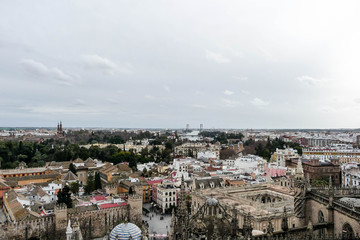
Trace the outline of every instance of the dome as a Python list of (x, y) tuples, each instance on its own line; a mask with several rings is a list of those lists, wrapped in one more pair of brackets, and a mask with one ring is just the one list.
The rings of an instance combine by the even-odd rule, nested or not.
[(113, 228), (113, 229), (110, 234), (109, 239), (112, 240), (126, 240), (130, 239), (135, 240), (141, 240), (141, 231), (139, 227), (132, 223), (122, 223)]
[(218, 205), (218, 201), (216, 199), (212, 198), (208, 198), (205, 203), (206, 203), (206, 205), (210, 206), (214, 206)]

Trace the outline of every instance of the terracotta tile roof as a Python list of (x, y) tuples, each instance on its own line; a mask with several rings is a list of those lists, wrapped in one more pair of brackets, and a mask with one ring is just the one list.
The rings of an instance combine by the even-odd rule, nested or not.
[(24, 176), (20, 177), (9, 177), (5, 179), (6, 182), (11, 181), (21, 181), (25, 180), (40, 179), (52, 178), (55, 179), (61, 176), (60, 174), (54, 171), (51, 172), (51, 173), (39, 175)]
[(48, 194), (41, 188), (38, 188), (37, 195), (38, 193), (38, 196), (42, 197)]
[(3, 189), (10, 188), (4, 181), (0, 180), (0, 189)]
[(95, 165), (95, 161), (91, 158), (90, 157), (88, 158), (83, 162), (86, 163), (94, 163)]
[(107, 174), (113, 172), (117, 172), (117, 167), (112, 165), (111, 165), (107, 167), (104, 166), (100, 171), (101, 172), (105, 174)]
[(103, 204), (99, 206), (101, 210), (102, 209), (113, 208), (118, 207), (125, 206), (128, 204), (124, 202), (122, 203), (111, 203)]
[(94, 197), (91, 197), (91, 201), (95, 201), (93, 200), (98, 201), (106, 200), (106, 197), (105, 197), (101, 195), (98, 195)]
[(122, 163), (115, 165), (117, 166), (119, 170), (124, 171), (130, 171), (131, 173), (132, 170), (128, 165), (124, 164), (120, 164)]
[(68, 169), (71, 162), (72, 161), (68, 161), (58, 162), (53, 161), (51, 162), (45, 166), (52, 167), (63, 167), (63, 169)]
[(75, 159), (73, 162), (76, 163), (84, 163), (84, 161), (80, 158)]
[(67, 181), (74, 181), (78, 180), (78, 178), (72, 171), (68, 171), (63, 177), (62, 180)]
[(14, 220), (18, 221), (23, 219), (26, 218), (27, 214), (27, 212), (20, 203), (20, 202), (17, 201), (17, 195), (15, 191), (14, 190), (10, 190), (6, 192), (7, 194), (6, 200), (8, 204), (7, 205), (7, 210), (12, 213), (12, 214), (15, 218)]
[(161, 184), (164, 180), (162, 179), (158, 179), (160, 180), (150, 180), (146, 181), (150, 184), (149, 185), (157, 184)]

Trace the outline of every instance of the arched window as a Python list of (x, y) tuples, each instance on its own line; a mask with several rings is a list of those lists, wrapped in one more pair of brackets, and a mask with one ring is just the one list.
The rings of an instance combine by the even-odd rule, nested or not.
[(318, 222), (320, 223), (324, 223), (325, 221), (324, 215), (322, 211), (319, 211), (318, 216)]
[(262, 203), (263, 203), (267, 202), (266, 201), (265, 197), (262, 197), (262, 201), (261, 199)]
[(350, 224), (349, 223), (345, 223), (343, 226), (342, 234), (343, 232), (343, 237), (345, 237), (345, 239), (352, 239), (354, 236), (354, 232)]
[[(319, 211), (318, 214), (318, 223), (324, 223), (325, 221), (324, 215), (322, 211)], [(321, 229), (319, 229), (319, 236), (321, 237), (325, 235), (325, 229), (323, 228)]]

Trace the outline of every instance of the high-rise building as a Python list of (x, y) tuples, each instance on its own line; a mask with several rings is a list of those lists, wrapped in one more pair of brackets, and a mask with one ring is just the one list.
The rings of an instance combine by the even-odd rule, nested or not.
[(190, 125), (188, 124), (186, 124), (186, 130), (189, 130)]
[(202, 132), (203, 128), (203, 124), (200, 124), (200, 132)]

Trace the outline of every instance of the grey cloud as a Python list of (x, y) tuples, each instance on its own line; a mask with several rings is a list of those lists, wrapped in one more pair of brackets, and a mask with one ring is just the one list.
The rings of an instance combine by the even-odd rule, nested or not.
[[(26, 0), (19, 4), (15, 1), (3, 1), (0, 10), (0, 110), (2, 114), (0, 126), (25, 125), (52, 126), (61, 119), (66, 126), (143, 127), (183, 127), (187, 122), (194, 126), (201, 122), (210, 127), (258, 128), (351, 127), (357, 126), (360, 120), (359, 110), (346, 112), (346, 118), (331, 110), (319, 111), (323, 105), (339, 109), (348, 106), (352, 109), (359, 108), (358, 91), (360, 87), (360, 75), (356, 61), (360, 52), (360, 33), (356, 31), (360, 15), (351, 14), (356, 7), (351, 3), (334, 5), (324, 0), (315, 5), (310, 1), (297, 1), (290, 3), (285, 0), (271, 2), (267, 0), (251, 1), (188, 1), (143, 1), (140, 8), (137, 1), (108, 0), (108, 5), (89, 0), (80, 0), (71, 6), (62, 0), (39, 0), (39, 5)], [(332, 99), (335, 95), (340, 99), (335, 105)], [(302, 14), (310, 9), (310, 13), (305, 19)], [(336, 18), (328, 18), (335, 12), (339, 13)], [(55, 84), (69, 86), (65, 89)], [(346, 42), (339, 48), (338, 42)], [(329, 121), (323, 121), (324, 113)], [(52, 10), (55, 6), (57, 10), (55, 15)], [(213, 14), (223, 11), (227, 14)]]
[(208, 109), (208, 107), (204, 105), (200, 104), (194, 104), (189, 106), (191, 106), (191, 107), (199, 109)]
[(225, 90), (223, 93), (226, 95), (230, 96), (234, 94), (234, 92), (229, 90)]
[(269, 102), (268, 102), (256, 97), (256, 99), (255, 97), (252, 101), (251, 99), (251, 104), (253, 104), (255, 106), (259, 107), (263, 107), (269, 105)]
[(91, 54), (93, 55), (84, 55), (82, 58), (87, 68), (96, 69), (98, 69), (102, 71), (107, 74), (114, 74), (117, 72), (123, 74), (129, 75), (133, 73), (132, 69), (128, 66), (121, 66), (117, 64), (109, 59), (95, 54)]
[(22, 59), (20, 62), (26, 71), (40, 77), (53, 79), (54, 80), (58, 83), (66, 85), (72, 85), (71, 81), (72, 77), (68, 75), (61, 70), (55, 67), (50, 68), (46, 66), (42, 63), (31, 59)]
[(323, 81), (324, 83), (324, 80), (315, 78), (308, 76), (301, 76), (296, 78), (297, 80), (308, 85), (310, 85), (314, 86), (322, 83)]
[(226, 106), (224, 107), (232, 108), (237, 106), (241, 103), (238, 101), (233, 100), (229, 99), (224, 98), (220, 99), (221, 103), (221, 106)]
[(167, 92), (170, 92), (171, 90), (169, 86), (164, 86), (164, 90)]
[(217, 63), (222, 64), (231, 62), (231, 60), (222, 55), (223, 54), (213, 52), (208, 50), (206, 50), (206, 59), (211, 60), (209, 61), (213, 61)]

